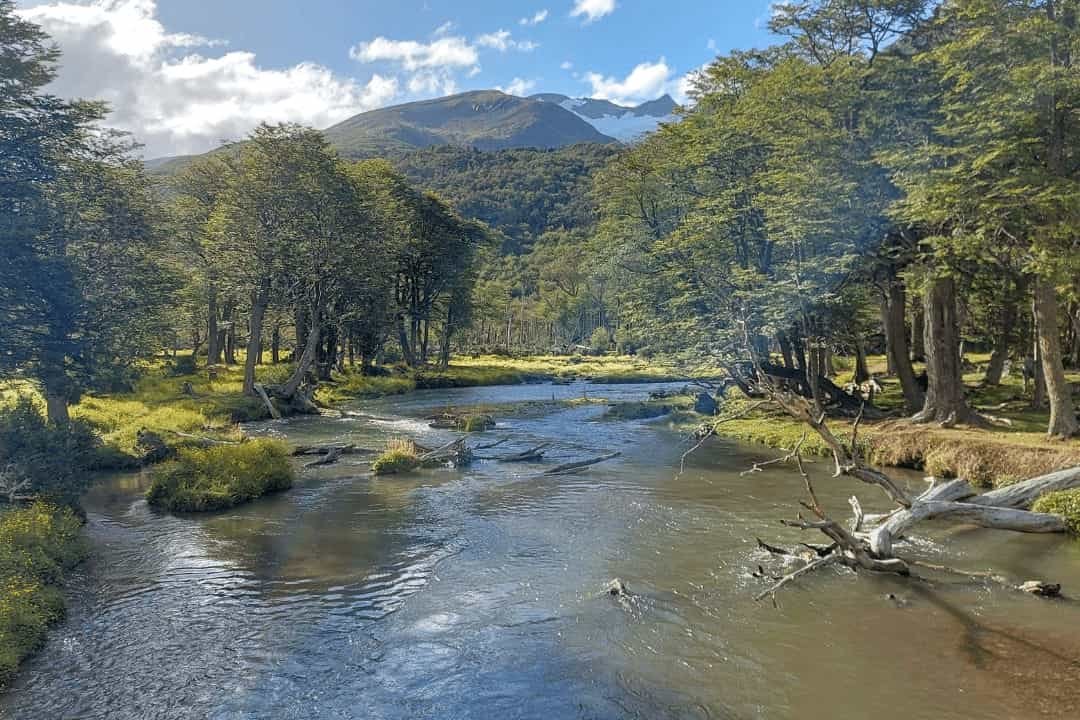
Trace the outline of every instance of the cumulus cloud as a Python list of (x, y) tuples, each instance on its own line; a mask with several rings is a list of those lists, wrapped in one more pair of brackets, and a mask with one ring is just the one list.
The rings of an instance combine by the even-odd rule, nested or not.
[(533, 16), (521, 18), (518, 23), (523, 26), (535, 26), (546, 21), (549, 15), (549, 11), (547, 9), (543, 9), (536, 12)]
[(42, 26), (63, 50), (59, 75), (51, 90), (61, 96), (94, 98), (107, 101), (113, 109), (107, 121), (110, 126), (130, 131), (145, 147), (146, 156), (203, 152), (222, 141), (239, 139), (260, 122), (298, 122), (318, 127), (327, 127), (354, 114), (386, 104), (398, 94), (398, 80), (376, 74), (366, 83), (338, 76), (320, 64), (302, 63), (283, 69), (261, 68), (252, 52), (234, 51), (211, 55), (206, 51), (223, 43), (193, 35), (169, 33), (158, 19), (156, 0), (93, 0), (81, 3), (59, 0), (19, 11), (25, 18)]
[(495, 32), (483, 34), (476, 38), (476, 44), (481, 47), (494, 49), (501, 52), (505, 52), (509, 50), (517, 50), (525, 52), (529, 52), (536, 49), (539, 45), (531, 41), (518, 41), (513, 39), (512, 34), (508, 31), (501, 29)]
[(645, 62), (638, 65), (625, 77), (621, 79), (592, 72), (583, 74), (583, 80), (592, 86), (591, 95), (599, 99), (606, 99), (616, 103), (630, 105), (654, 99), (665, 93), (678, 93), (680, 80), (673, 78), (673, 70), (663, 58), (654, 63)]
[(412, 71), (435, 68), (462, 68), (474, 66), (479, 62), (478, 50), (463, 38), (455, 36), (441, 37), (428, 44), (409, 40), (393, 40), (380, 36), (370, 41), (362, 42), (350, 50), (350, 57), (361, 62), (373, 62), (384, 61), (400, 64), (405, 70)]
[(586, 23), (594, 22), (607, 15), (611, 14), (617, 8), (616, 0), (575, 0), (574, 6), (570, 13), (571, 17), (583, 17)]
[(526, 96), (536, 87), (537, 82), (534, 80), (515, 77), (508, 85), (495, 88), (507, 94), (518, 96)]

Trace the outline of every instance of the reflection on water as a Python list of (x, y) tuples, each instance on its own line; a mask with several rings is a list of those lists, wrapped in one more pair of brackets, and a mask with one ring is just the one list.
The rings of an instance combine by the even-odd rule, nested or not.
[[(550, 462), (575, 459), (613, 448), (624, 456), (576, 476), (539, 478), (540, 466), (479, 463), (465, 472), (443, 470), (395, 478), (370, 478), (360, 457), (308, 471), (294, 490), (221, 515), (181, 517), (155, 513), (141, 500), (142, 478), (131, 474), (99, 484), (86, 500), (93, 557), (72, 578), (70, 617), (0, 703), (0, 718), (670, 718), (1023, 718), (1080, 716), (1080, 610), (1073, 602), (1050, 602), (949, 579), (922, 584), (829, 570), (792, 586), (780, 596), (780, 609), (751, 601), (761, 586), (749, 570), (769, 560), (756, 549), (755, 537), (790, 544), (807, 539), (776, 521), (793, 515), (802, 484), (783, 466), (742, 478), (739, 473), (766, 452), (718, 441), (692, 456), (683, 475), (674, 477), (682, 440), (659, 423), (599, 422), (602, 406), (584, 406), (506, 420), (484, 438), (512, 437), (507, 452), (550, 440)], [(259, 425), (252, 432), (280, 434), (297, 443), (346, 441), (377, 448), (389, 437), (408, 436), (433, 446), (454, 436), (422, 423), (424, 413), (446, 405), (592, 396), (641, 398), (646, 386), (527, 386), (425, 392), (356, 406), (340, 418), (303, 418)], [(930, 537), (920, 542), (920, 554), (973, 569), (1000, 568), (1020, 578), (1043, 577), (1080, 589), (1080, 544), (1060, 538), (950, 531), (948, 553)], [(821, 501), (840, 512), (855, 487), (811, 466)], [(623, 578), (634, 596), (620, 604), (601, 591), (611, 577)]]

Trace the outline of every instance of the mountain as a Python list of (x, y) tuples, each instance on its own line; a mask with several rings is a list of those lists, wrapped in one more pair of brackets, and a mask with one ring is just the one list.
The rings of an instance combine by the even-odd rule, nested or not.
[(327, 139), (344, 155), (351, 157), (393, 154), (438, 145), (453, 145), (486, 151), (525, 147), (551, 149), (582, 143), (614, 143), (614, 138), (603, 134), (580, 116), (556, 103), (508, 95), (498, 91), (474, 91), (446, 97), (383, 108), (360, 114), (326, 130)]
[(631, 107), (619, 105), (607, 100), (591, 98), (571, 98), (562, 94), (545, 93), (531, 96), (532, 99), (558, 106), (571, 112), (590, 124), (599, 132), (625, 142), (631, 141), (655, 129), (662, 122), (669, 122), (675, 120), (674, 110), (678, 107), (674, 100), (666, 94), (660, 98)]

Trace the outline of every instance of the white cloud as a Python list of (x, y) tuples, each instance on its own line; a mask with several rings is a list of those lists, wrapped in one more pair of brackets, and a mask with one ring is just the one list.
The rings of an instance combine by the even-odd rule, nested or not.
[(447, 21), (441, 25), (434, 31), (433, 36), (438, 37), (449, 34), (456, 27), (456, 23), (452, 21)]
[(529, 52), (536, 49), (539, 45), (531, 41), (517, 41), (512, 38), (512, 34), (508, 31), (501, 29), (495, 32), (483, 34), (476, 38), (476, 44), (481, 47), (494, 49), (500, 52), (505, 52), (509, 50), (518, 50), (524, 52)]
[(393, 40), (380, 36), (370, 41), (362, 42), (350, 50), (350, 57), (361, 62), (375, 62), (382, 61), (400, 64), (405, 70), (412, 71), (435, 68), (463, 68), (477, 65), (479, 60), (478, 50), (463, 38), (455, 36), (441, 37), (427, 44), (409, 40)]
[(198, 36), (169, 33), (157, 18), (156, 0), (58, 0), (19, 11), (24, 17), (43, 26), (63, 51), (59, 76), (51, 89), (60, 96), (96, 98), (107, 101), (113, 109), (106, 123), (131, 132), (145, 147), (146, 156), (207, 151), (222, 140), (238, 140), (260, 122), (297, 122), (324, 128), (359, 112), (384, 105), (398, 95), (398, 80), (376, 74), (365, 83), (339, 76), (319, 64), (303, 63), (282, 69), (261, 68), (253, 52), (233, 51), (210, 56), (205, 49), (222, 44)]
[(523, 26), (534, 26), (544, 22), (549, 16), (549, 12), (546, 8), (538, 11), (531, 17), (524, 17), (519, 20), (519, 24)]
[(573, 63), (570, 61), (565, 61), (561, 63), (560, 68), (565, 71), (573, 70)]
[(535, 80), (525, 79), (516, 77), (506, 86), (498, 86), (496, 89), (508, 94), (518, 96), (526, 96), (536, 87), (537, 83)]
[(607, 99), (619, 104), (631, 105), (655, 99), (665, 93), (679, 92), (679, 80), (672, 80), (673, 70), (663, 58), (654, 63), (645, 62), (638, 65), (624, 78), (620, 79), (593, 72), (584, 73), (583, 79), (592, 86), (591, 95), (599, 99)]
[(607, 15), (611, 14), (617, 8), (616, 0), (575, 0), (575, 4), (570, 14), (573, 17), (583, 16), (586, 23), (594, 22)]

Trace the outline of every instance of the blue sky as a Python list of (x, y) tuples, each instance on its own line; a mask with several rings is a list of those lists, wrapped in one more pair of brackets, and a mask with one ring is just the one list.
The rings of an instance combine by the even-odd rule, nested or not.
[(147, 156), (203, 151), (222, 141), (240, 137), (260, 121), (296, 121), (323, 128), (367, 109), (465, 90), (496, 87), (519, 94), (555, 92), (635, 103), (669, 92), (679, 98), (683, 78), (719, 53), (770, 43), (764, 24), (770, 0), (484, 0), (468, 3), (432, 0), (18, 0), (24, 15), (44, 26), (57, 40), (66, 56), (55, 89), (58, 94), (106, 99), (114, 110), (110, 123), (134, 133), (146, 146)]

